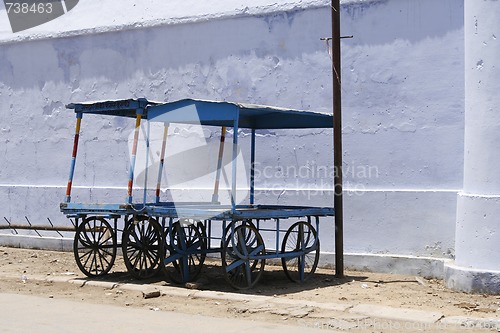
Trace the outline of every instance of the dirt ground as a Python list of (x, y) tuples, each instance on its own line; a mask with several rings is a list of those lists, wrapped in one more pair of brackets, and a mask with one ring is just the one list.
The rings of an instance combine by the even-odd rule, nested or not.
[[(265, 295), (282, 298), (341, 304), (376, 304), (400, 308), (407, 308), (441, 312), (445, 317), (454, 316), (464, 316), (480, 318), (500, 318), (500, 296), (482, 295), (472, 295), (448, 290), (443, 285), (442, 281), (409, 276), (348, 271), (344, 279), (337, 279), (331, 270), (318, 269), (315, 275), (304, 284), (291, 283), (282, 272), (281, 267), (266, 265), (266, 271), (261, 281), (254, 289), (247, 291), (235, 291), (225, 281), (220, 267), (214, 259), (205, 266), (200, 278), (198, 288), (218, 291), (256, 295)], [(123, 306), (145, 307), (155, 311), (175, 311), (219, 317), (234, 317), (273, 322), (318, 326), (318, 319), (322, 316), (312, 313), (296, 316), (281, 311), (253, 311), (235, 302), (165, 296), (156, 298), (144, 299), (142, 293), (87, 286), (79, 287), (73, 284), (44, 282), (30, 277), (39, 276), (58, 276), (85, 277), (76, 266), (72, 253), (8, 248), (0, 247), (0, 292), (28, 294)], [(147, 284), (155, 286), (171, 285), (160, 273), (155, 279), (137, 281), (128, 275), (122, 260), (118, 257), (112, 271), (105, 277), (98, 280), (128, 283)], [(355, 331), (357, 327), (351, 326), (337, 328)], [(388, 331), (371, 326), (370, 331)], [(497, 329), (482, 329), (481, 331), (497, 331)], [(175, 286), (182, 289), (186, 286)]]

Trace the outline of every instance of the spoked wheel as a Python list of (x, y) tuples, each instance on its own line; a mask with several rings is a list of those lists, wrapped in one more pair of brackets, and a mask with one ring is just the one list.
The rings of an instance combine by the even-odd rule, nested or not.
[(125, 227), (122, 237), (122, 248), (125, 264), (129, 273), (137, 278), (144, 279), (152, 277), (158, 272), (160, 260), (162, 256), (162, 233), (161, 228), (156, 219), (146, 216), (134, 216)]
[(242, 224), (234, 229), (228, 236), (222, 249), (221, 258), (222, 256), (222, 265), (226, 279), (231, 286), (237, 289), (248, 289), (253, 287), (260, 279), (264, 270), (265, 263), (265, 259), (258, 257), (266, 254), (263, 240), (259, 232), (253, 225), (247, 224)]
[(195, 280), (199, 275), (206, 257), (207, 241), (204, 225), (200, 222), (184, 221), (173, 223), (171, 232), (165, 238), (165, 258), (162, 267), (166, 275), (175, 283), (183, 283)]
[[(235, 230), (238, 226), (243, 225), (249, 225), (255, 229), (257, 230), (257, 228), (254, 223), (250, 220), (236, 220), (238, 221), (233, 221), (228, 225), (224, 231), (224, 235), (221, 241), (221, 248), (223, 248), (225, 243), (229, 240), (230, 241), (233, 225), (234, 225)], [(250, 241), (250, 237), (252, 237), (252, 233), (246, 233), (245, 236), (245, 242), (249, 242)], [(254, 270), (259, 262), (258, 260), (253, 260), (252, 265), (252, 270)]]
[(237, 220), (239, 221), (234, 221), (229, 224), (224, 231), (224, 235), (221, 241), (221, 247), (223, 247), (225, 243), (231, 235), (232, 229), (234, 224), (234, 228), (238, 227), (240, 225), (249, 225), (256, 229), (257, 229), (254, 223), (250, 220), (241, 220), (243, 221)]
[(300, 221), (292, 225), (285, 234), (282, 245), (282, 254), (286, 254), (288, 255), (282, 258), (282, 264), (284, 272), (289, 279), (295, 282), (302, 282), (308, 279), (315, 271), (319, 260), (320, 248), (319, 239), (317, 239), (317, 233), (313, 226), (308, 222)]
[(108, 273), (114, 264), (117, 249), (116, 244), (116, 234), (110, 224), (104, 218), (93, 216), (85, 219), (79, 225), (76, 231), (73, 246), (74, 254), (76, 262), (80, 270), (86, 275), (90, 277), (102, 276)]

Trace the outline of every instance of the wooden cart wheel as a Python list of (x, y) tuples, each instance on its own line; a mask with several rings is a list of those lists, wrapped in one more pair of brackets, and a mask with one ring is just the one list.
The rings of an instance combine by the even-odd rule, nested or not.
[(122, 249), (125, 264), (129, 273), (137, 278), (144, 279), (152, 277), (158, 272), (160, 260), (163, 251), (162, 234), (161, 228), (156, 219), (146, 216), (135, 216), (126, 224), (122, 237)]
[(199, 222), (191, 222), (187, 223), (184, 221), (179, 222), (175, 222), (172, 226), (171, 234), (167, 234), (165, 238), (165, 259), (162, 268), (167, 277), (175, 283), (183, 283), (195, 280), (200, 274), (206, 257), (207, 241), (206, 232), (203, 223)]
[(309, 278), (315, 271), (319, 260), (320, 248), (319, 240), (317, 237), (317, 233), (313, 226), (308, 222), (300, 221), (292, 225), (285, 234), (282, 244), (282, 254), (290, 255), (282, 258), (282, 264), (285, 274), (291, 281), (298, 282), (303, 282)]
[(264, 243), (260, 234), (254, 226), (249, 224), (242, 224), (234, 229), (228, 236), (222, 249), (221, 255), (225, 278), (231, 286), (237, 289), (248, 289), (253, 287), (260, 279), (264, 270), (265, 264), (265, 259), (258, 257), (266, 254)]
[(86, 275), (90, 277), (102, 276), (108, 273), (112, 267), (115, 261), (117, 248), (116, 241), (116, 234), (110, 224), (102, 217), (93, 216), (85, 219), (79, 224), (74, 237), (73, 249), (76, 262), (80, 270)]

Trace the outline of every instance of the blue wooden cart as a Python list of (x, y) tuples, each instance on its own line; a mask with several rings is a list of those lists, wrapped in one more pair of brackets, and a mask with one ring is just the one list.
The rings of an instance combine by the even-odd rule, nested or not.
[[(161, 269), (173, 282), (182, 283), (194, 280), (198, 277), (207, 254), (220, 254), (224, 274), (230, 285), (238, 289), (252, 288), (261, 278), (266, 260), (281, 260), (285, 274), (293, 281), (302, 282), (315, 272), (319, 257), (319, 221), (324, 218), (330, 220), (334, 213), (333, 208), (268, 205), (255, 204), (255, 145), (256, 131), (274, 129), (332, 128), (333, 122), (332, 115), (314, 112), (293, 110), (266, 106), (188, 99), (167, 103), (152, 102), (145, 99), (120, 100), (71, 104), (66, 107), (75, 110), (77, 122), (70, 172), (65, 201), (60, 207), (63, 214), (76, 220), (76, 232), (74, 240), (74, 253), (77, 265), (86, 276), (100, 276), (109, 272), (113, 265), (120, 245), (127, 270), (136, 278), (150, 278)], [(81, 120), (85, 114), (135, 118), (135, 129), (130, 164), (126, 199), (120, 203), (99, 204), (77, 203), (71, 201), (71, 192), (79, 141)], [(160, 187), (164, 164), (168, 127), (170, 123), (193, 124), (222, 127), (212, 200), (206, 202), (162, 202)], [(153, 202), (146, 202), (146, 187), (143, 202), (134, 202), (134, 181), (140, 125), (142, 120), (164, 123), (164, 130), (156, 190)], [(251, 129), (249, 187), (248, 204), (238, 204), (236, 196), (238, 140), (239, 129)], [(217, 200), (227, 127), (233, 128), (230, 189), (230, 204), (222, 204)], [(264, 242), (261, 232), (271, 232), (275, 238), (268, 247)], [(290, 226), (282, 230), (283, 225)]]

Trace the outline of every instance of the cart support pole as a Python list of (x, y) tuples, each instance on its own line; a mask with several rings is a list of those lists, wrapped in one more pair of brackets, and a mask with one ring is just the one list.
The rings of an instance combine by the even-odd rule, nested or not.
[(129, 176), (128, 187), (128, 203), (130, 204), (132, 203), (132, 199), (133, 181), (135, 165), (139, 135), (139, 131), (142, 115), (141, 113), (138, 113), (136, 119), (136, 120), (133, 145), (132, 150), (132, 154), (130, 164)]
[(74, 143), (71, 162), (69, 178), (67, 185), (66, 196), (66, 201), (67, 203), (71, 202), (71, 194), (72, 184), (76, 162), (79, 138), (81, 126), (81, 122), (83, 114), (81, 113), (77, 113), (76, 116), (77, 117), (76, 124), (75, 134), (74, 139)]
[(147, 125), (147, 131), (145, 136), (146, 150), (146, 159), (144, 174), (144, 181), (143, 200), (144, 204), (146, 204), (147, 200), (148, 180), (149, 168), (149, 164), (150, 144), (150, 123), (148, 120)]
[(341, 66), (340, 23), (340, 0), (332, 0), (331, 5), (332, 27), (332, 46), (333, 86), (333, 114), (334, 122), (333, 126), (334, 130), (334, 198), (335, 220), (335, 273), (338, 278), (342, 278), (344, 274), (343, 235), (343, 216), (342, 163), (342, 133), (341, 110)]
[(233, 130), (233, 142), (232, 165), (232, 173), (231, 196), (231, 202), (233, 213), (236, 209), (236, 202), (237, 176), (237, 166), (238, 146), (238, 142), (239, 120), (239, 112), (236, 114), (238, 115), (234, 121)]
[(252, 129), (251, 136), (251, 159), (250, 168), (251, 166), (250, 173), (250, 205), (253, 205), (255, 200), (254, 195), (255, 197), (255, 142), (256, 136), (255, 129)]
[(168, 124), (165, 124), (164, 129), (160, 159), (160, 162), (158, 174), (158, 178), (156, 190), (156, 203), (160, 203), (160, 198), (161, 184), (162, 176), (164, 165), (164, 160), (166, 149), (166, 143), (168, 132)]
[(217, 164), (216, 177), (214, 188), (214, 192), (212, 198), (212, 202), (214, 203), (218, 202), (218, 195), (220, 180), (222, 164), (223, 155), (224, 147), (226, 132), (226, 128), (224, 125), (221, 130), (221, 134), (219, 150), (218, 160)]

